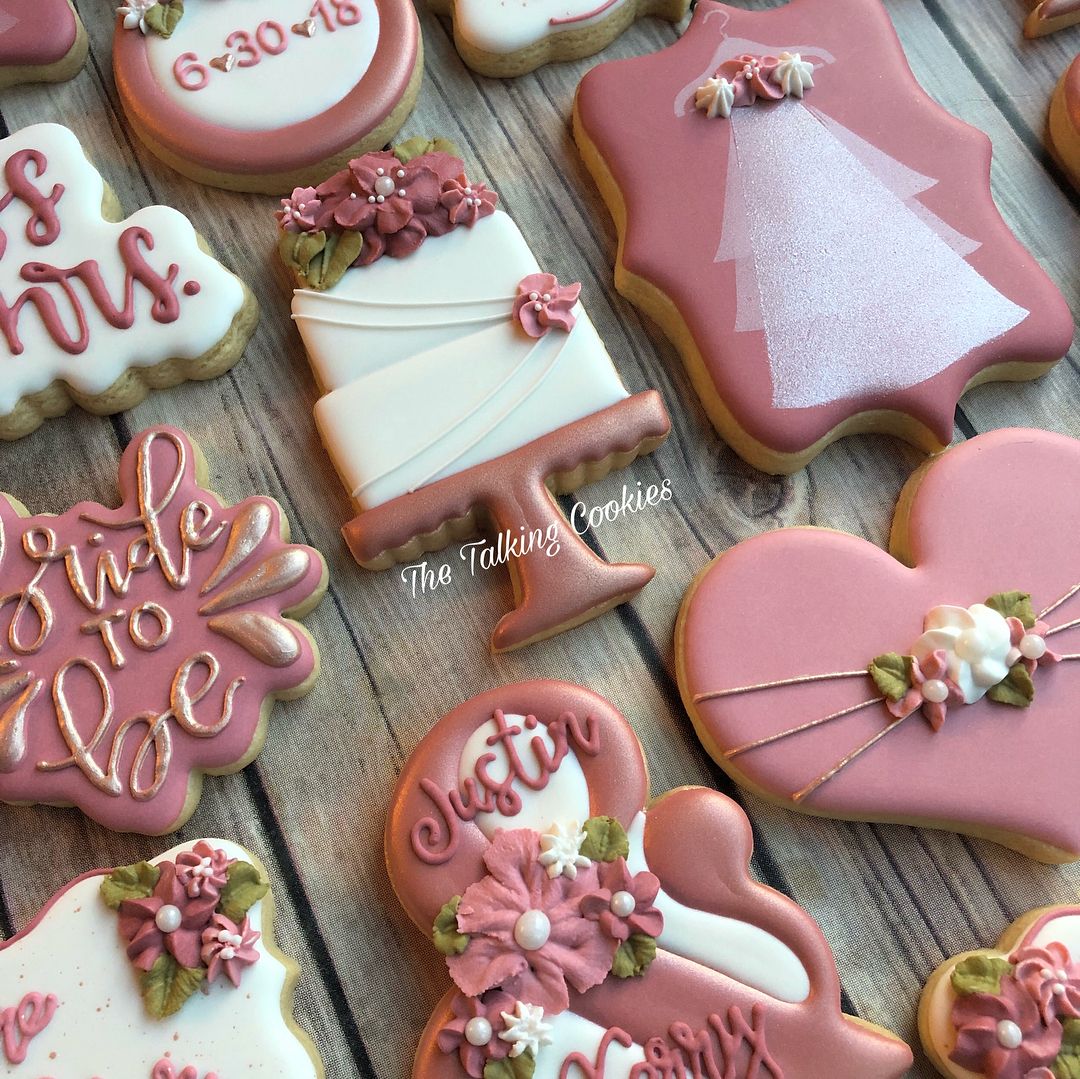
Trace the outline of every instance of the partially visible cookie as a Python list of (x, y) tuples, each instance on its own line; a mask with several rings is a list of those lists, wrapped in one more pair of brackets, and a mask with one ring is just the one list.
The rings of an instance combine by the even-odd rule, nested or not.
[(939, 1071), (950, 1079), (1063, 1079), (1080, 1074), (1080, 905), (1045, 907), (1026, 914), (1008, 928), (995, 949), (969, 952), (947, 960), (930, 978), (920, 1000), (919, 1031), (926, 1051)]
[(85, 61), (88, 49), (88, 39), (84, 28), (70, 0), (0, 0), (0, 89), (21, 83), (62, 82), (74, 77)]
[(1080, 21), (1080, 0), (1035, 0), (1034, 7), (1025, 21), (1024, 33), (1027, 38), (1040, 37), (1076, 24)]
[(235, 843), (211, 839), (181, 844), (149, 862), (84, 874), (56, 894), (26, 929), (0, 946), (0, 1075), (14, 1079), (48, 1074), (63, 1079), (86, 1075), (132, 1079), (213, 1079), (254, 1074), (269, 1079), (321, 1079), (325, 1071), (313, 1043), (292, 1018), (292, 998), (299, 971), (294, 962), (279, 951), (273, 935), (273, 903), (265, 870), (254, 856)]
[(455, 47), (468, 67), (483, 75), (503, 78), (519, 76), (545, 64), (587, 57), (601, 51), (639, 18), (653, 15), (676, 23), (689, 9), (689, 0), (555, 0), (524, 0), (510, 5), (501, 0), (433, 0), (432, 10), (453, 17)]
[(1072, 181), (1075, 186), (1080, 187), (1080, 56), (1078, 56), (1067, 69), (1058, 83), (1051, 101), (1048, 120), (1047, 137), (1051, 152)]

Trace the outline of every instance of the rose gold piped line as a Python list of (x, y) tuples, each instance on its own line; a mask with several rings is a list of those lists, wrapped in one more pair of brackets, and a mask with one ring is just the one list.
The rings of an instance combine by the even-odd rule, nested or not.
[(803, 676), (716, 691), (709, 691), (697, 694), (693, 698), (693, 703), (697, 704), (711, 700), (760, 690), (778, 688), (811, 683), (821, 681), (843, 679), (857, 677), (868, 677), (868, 670), (864, 668), (856, 671), (837, 672), (815, 675)]
[(1048, 637), (1052, 635), (1072, 628), (1080, 624), (1080, 618), (1071, 621), (1048, 629), (1044, 636)]
[(1080, 652), (1075, 654), (1064, 654), (1059, 656), (1059, 661), (1067, 661), (1080, 659)]
[(1077, 583), (1061, 597), (1039, 613), (1038, 618), (1040, 621), (1070, 599), (1080, 591), (1080, 583)]
[(854, 713), (867, 707), (884, 702), (885, 697), (877, 697), (846, 708), (819, 719), (813, 720), (798, 726), (728, 750), (723, 755), (727, 760), (745, 752), (779, 741)]
[(833, 778), (862, 754), (871, 748), (889, 733), (897, 728), (911, 715), (915, 714), (921, 710), (917, 708), (907, 716), (895, 720), (867, 741), (846, 756), (831, 769), (814, 780), (806, 786), (792, 795), (792, 802), (799, 803), (805, 799), (825, 783)]

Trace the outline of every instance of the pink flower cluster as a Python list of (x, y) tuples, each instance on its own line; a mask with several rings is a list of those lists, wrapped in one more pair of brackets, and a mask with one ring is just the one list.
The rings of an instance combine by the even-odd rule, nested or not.
[[(903, 719), (921, 707), (927, 720), (935, 731), (940, 729), (946, 718), (948, 705), (955, 705), (964, 703), (964, 695), (954, 681), (948, 677), (948, 664), (946, 651), (940, 649), (935, 651), (921, 663), (915, 656), (909, 657), (911, 686), (905, 695), (898, 700), (886, 702), (888, 710), (896, 719)], [(924, 692), (924, 685), (928, 682), (944, 683), (947, 693), (944, 700), (930, 699)]]
[(724, 62), (717, 71), (718, 75), (729, 80), (734, 94), (733, 107), (753, 105), (759, 98), (769, 101), (777, 101), (786, 96), (782, 87), (772, 80), (772, 75), (780, 62), (777, 57), (744, 54), (736, 58)]
[(513, 308), (513, 315), (530, 337), (540, 338), (554, 327), (568, 333), (577, 322), (572, 310), (577, 302), (582, 286), (578, 283), (562, 286), (553, 274), (537, 273), (525, 277), (519, 282)]
[(435, 150), (402, 163), (392, 152), (372, 152), (350, 162), (347, 168), (333, 175), (317, 187), (296, 188), (290, 197), (283, 199), (276, 216), (282, 231), (297, 233), (354, 231), (363, 235), (364, 245), (356, 264), (366, 266), (384, 255), (400, 258), (415, 252), (428, 236), (441, 236), (460, 226), (470, 226), (494, 212), (498, 196), (481, 184), (472, 184), (463, 173), (463, 161), (450, 154)]
[(1044, 947), (1025, 947), (1012, 955), (1013, 972), (1002, 978), (999, 994), (977, 993), (959, 996), (952, 1007), (952, 1021), (958, 1033), (950, 1059), (962, 1067), (991, 1079), (1053, 1079), (1052, 1065), (1061, 1050), (1063, 1035), (1062, 1019), (1080, 1017), (1080, 963), (1074, 962), (1063, 944), (1053, 942)]

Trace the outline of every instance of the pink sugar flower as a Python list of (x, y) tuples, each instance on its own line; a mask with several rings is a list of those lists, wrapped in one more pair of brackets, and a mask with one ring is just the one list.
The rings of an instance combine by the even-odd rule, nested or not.
[(437, 1045), (444, 1054), (458, 1053), (462, 1065), (471, 1079), (482, 1079), (485, 1066), (489, 1061), (504, 1059), (510, 1051), (511, 1044), (497, 1036), (504, 1025), (501, 1016), (503, 1012), (513, 1012), (516, 1002), (509, 994), (497, 990), (480, 997), (468, 997), (457, 993), (451, 1001), (453, 1019), (441, 1028), (437, 1036)]
[(581, 910), (587, 918), (598, 921), (604, 934), (621, 943), (634, 934), (642, 934), (655, 938), (659, 937), (663, 929), (663, 915), (654, 905), (659, 889), (659, 879), (649, 871), (631, 875), (624, 859), (620, 857), (613, 862), (602, 865), (599, 870), (600, 888), (582, 899)]
[(247, 918), (238, 926), (222, 914), (215, 914), (210, 924), (202, 932), (201, 960), (207, 967), (207, 982), (212, 983), (223, 971), (235, 988), (239, 986), (244, 968), (258, 961), (259, 953), (255, 945), (262, 935), (252, 929)]
[(519, 285), (513, 308), (513, 315), (530, 337), (541, 338), (553, 327), (569, 332), (577, 322), (572, 310), (578, 299), (581, 289), (580, 283), (561, 286), (554, 274), (538, 273), (523, 278)]
[(317, 230), (316, 217), (322, 207), (315, 188), (309, 187), (303, 188), (297, 187), (290, 197), (281, 199), (281, 209), (274, 213), (281, 228), (287, 232), (298, 233)]
[(1080, 1018), (1080, 965), (1073, 961), (1067, 948), (1062, 943), (1052, 942), (1043, 947), (1030, 947), (1019, 950), (1010, 958), (1015, 965), (1014, 976), (1038, 1004), (1044, 1023), (1049, 1023), (1056, 1017)]
[(235, 862), (223, 850), (214, 848), (204, 841), (199, 841), (191, 851), (184, 852), (177, 857), (176, 863), (178, 880), (184, 887), (189, 898), (195, 899), (205, 895), (216, 899), (227, 882), (228, 878), (227, 870)]
[(900, 700), (886, 702), (889, 712), (897, 719), (905, 718), (921, 706), (925, 717), (935, 731), (940, 729), (946, 718), (948, 705), (962, 704), (964, 700), (961, 690), (948, 676), (947, 653), (943, 650), (935, 650), (921, 663), (911, 656), (911, 687)]

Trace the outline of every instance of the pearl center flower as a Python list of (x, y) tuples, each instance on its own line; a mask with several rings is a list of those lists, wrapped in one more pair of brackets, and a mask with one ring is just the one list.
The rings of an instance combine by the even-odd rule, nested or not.
[(182, 915), (178, 907), (171, 904), (165, 904), (155, 914), (155, 924), (162, 933), (167, 934), (174, 932), (181, 927)]
[(530, 909), (521, 914), (517, 920), (514, 930), (514, 938), (519, 947), (526, 951), (534, 951), (543, 947), (549, 940), (551, 929), (550, 919), (542, 910)]
[(634, 912), (636, 905), (636, 901), (633, 895), (627, 891), (622, 890), (614, 893), (610, 902), (610, 909), (617, 917), (625, 918)]
[(465, 1027), (465, 1037), (469, 1044), (479, 1047), (489, 1044), (493, 1036), (493, 1030), (490, 1022), (482, 1016), (476, 1016), (468, 1021)]

